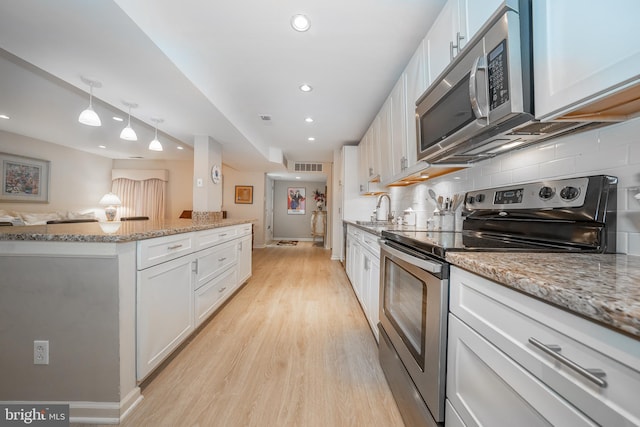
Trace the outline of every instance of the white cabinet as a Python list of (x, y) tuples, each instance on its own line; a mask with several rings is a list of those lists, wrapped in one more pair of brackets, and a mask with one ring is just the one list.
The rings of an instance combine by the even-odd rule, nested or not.
[(238, 256), (238, 266), (237, 264), (238, 278), (237, 276), (238, 285), (242, 285), (251, 277), (252, 273), (252, 235), (248, 235), (241, 238), (237, 244)]
[(173, 260), (164, 262), (138, 272), (137, 285), (136, 312), (137, 328), (136, 334), (137, 340), (137, 379), (142, 380), (170, 354), (194, 329), (193, 292), (193, 276), (192, 272), (194, 261), (193, 256), (184, 256)]
[(392, 107), (392, 99), (390, 95), (386, 100), (378, 114), (377, 118), (378, 122), (378, 139), (377, 137), (378, 167), (377, 174), (382, 181), (391, 176), (392, 172), (393, 162), (392, 154), (393, 136)]
[(542, 120), (552, 119), (577, 109), (585, 104), (616, 92), (627, 86), (640, 83), (640, 44), (635, 41), (635, 32), (640, 14), (640, 3), (636, 0), (615, 0), (604, 2), (591, 2), (587, 8), (581, 0), (535, 0), (533, 4), (534, 85), (535, 95), (536, 117)]
[[(640, 425), (640, 408), (637, 404), (637, 395), (630, 390), (640, 390), (640, 342), (523, 294), (453, 266), (451, 271), (447, 387), (447, 397), (466, 425), (507, 425), (510, 420), (517, 420), (517, 425), (536, 425), (544, 420), (553, 425), (604, 425), (629, 426)], [(578, 372), (579, 368), (600, 370), (605, 377), (593, 376)], [(548, 346), (549, 352), (542, 350), (536, 342)], [(567, 359), (570, 363), (560, 361), (558, 355)], [(486, 394), (487, 389), (491, 389), (491, 399)]]
[(168, 356), (242, 284), (251, 276), (251, 223), (143, 240), (137, 243), (136, 322), (136, 376), (138, 381), (143, 380)]
[(361, 306), (376, 340), (378, 340), (379, 300), (380, 261), (379, 248), (376, 235), (365, 231), (352, 225), (348, 225), (347, 244), (347, 273), (357, 298)]
[(448, 0), (441, 11), (426, 37), (429, 67), (429, 83), (433, 82), (437, 77), (463, 49), (485, 23), (500, 6), (503, 1), (493, 0)]
[[(390, 117), (391, 127), (389, 140), (390, 148), (389, 158), (391, 162), (389, 176), (397, 175), (409, 166), (409, 165), (415, 163), (416, 149), (410, 150), (409, 141), (407, 137), (407, 119), (408, 115), (406, 99), (406, 73), (403, 73), (401, 77), (393, 88), (388, 100), (390, 104)], [(409, 151), (413, 151), (413, 163), (409, 160), (410, 155)]]

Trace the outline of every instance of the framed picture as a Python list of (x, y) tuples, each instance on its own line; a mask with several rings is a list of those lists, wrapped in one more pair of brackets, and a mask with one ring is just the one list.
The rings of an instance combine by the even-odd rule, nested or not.
[(304, 215), (306, 210), (306, 192), (305, 187), (289, 187), (287, 190), (287, 214), (299, 214)]
[(253, 186), (235, 186), (235, 204), (253, 204)]
[(0, 201), (11, 202), (49, 203), (49, 185), (50, 163), (49, 161), (14, 155), (4, 153), (0, 153)]

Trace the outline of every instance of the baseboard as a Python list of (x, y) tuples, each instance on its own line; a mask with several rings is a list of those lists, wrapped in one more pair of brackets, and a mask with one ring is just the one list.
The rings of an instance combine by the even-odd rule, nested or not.
[(13, 404), (30, 404), (37, 405), (58, 404), (69, 405), (69, 423), (98, 424), (118, 425), (143, 399), (139, 387), (135, 387), (121, 402), (99, 402), (77, 401), (23, 401), (3, 402)]

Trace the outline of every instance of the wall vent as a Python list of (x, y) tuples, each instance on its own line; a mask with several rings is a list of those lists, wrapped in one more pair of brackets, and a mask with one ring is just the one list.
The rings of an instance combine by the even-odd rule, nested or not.
[(293, 170), (296, 172), (323, 172), (323, 164), (321, 163), (299, 162), (295, 162), (293, 166)]

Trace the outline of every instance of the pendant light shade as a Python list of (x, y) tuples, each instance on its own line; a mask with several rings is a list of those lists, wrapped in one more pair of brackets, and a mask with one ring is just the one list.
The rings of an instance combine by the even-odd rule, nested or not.
[(126, 127), (121, 131), (120, 138), (129, 141), (137, 141), (137, 135), (131, 126), (131, 108), (136, 108), (138, 104), (125, 102), (123, 103), (129, 107), (128, 118), (128, 123)]
[(152, 119), (154, 118), (150, 119), (155, 122), (155, 136), (153, 140), (149, 143), (148, 149), (152, 151), (163, 151), (163, 147), (158, 139), (157, 132), (157, 127), (158, 123), (162, 123), (164, 121), (161, 119)]
[(93, 110), (92, 103), (92, 89), (95, 87), (99, 88), (103, 85), (99, 82), (88, 79), (82, 76), (81, 78), (83, 82), (89, 85), (90, 89), (90, 93), (89, 104), (88, 108), (82, 111), (79, 116), (78, 121), (83, 124), (96, 127), (101, 126), (101, 121), (97, 113)]

